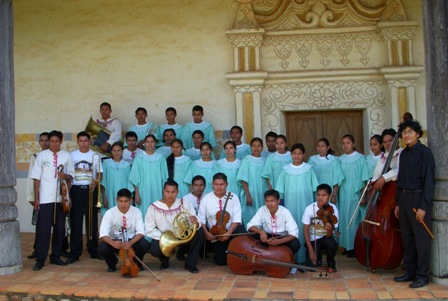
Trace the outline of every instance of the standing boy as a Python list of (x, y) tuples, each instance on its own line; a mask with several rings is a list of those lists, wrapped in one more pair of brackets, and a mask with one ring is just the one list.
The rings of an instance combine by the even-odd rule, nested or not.
[(398, 126), (406, 146), (400, 154), (397, 186), (395, 216), (399, 218), (401, 237), (403, 242), (404, 256), (404, 267), (406, 271), (404, 275), (393, 279), (397, 282), (406, 282), (411, 281), (410, 288), (418, 288), (427, 285), (429, 281), (429, 271), (430, 257), (431, 237), (423, 225), (424, 223), (431, 229), (432, 206), (435, 190), (435, 163), (431, 151), (418, 140), (423, 134), (422, 128), (418, 121), (410, 119), (403, 122)]
[(126, 133), (125, 137), (127, 145), (127, 146), (123, 151), (123, 160), (127, 161), (131, 166), (133, 162), (135, 157), (139, 154), (143, 152), (143, 150), (142, 149), (137, 147), (137, 143), (138, 137), (136, 133), (132, 131), (130, 131)]
[[(137, 124), (133, 126), (130, 127), (129, 131), (134, 131), (137, 135), (137, 147), (141, 149), (143, 149), (143, 145), (145, 137), (149, 134), (156, 136), (158, 131), (158, 127), (156, 123), (154, 122), (147, 122), (146, 119), (148, 116), (147, 111), (146, 109), (142, 107), (138, 107), (135, 112), (135, 116), (137, 120)], [(126, 141), (125, 145), (125, 147), (127, 143)]]
[[(231, 128), (230, 133), (231, 138), (234, 143), (235, 141), (236, 147), (236, 152), (235, 156), (240, 160), (241, 160), (248, 155), (252, 154), (250, 145), (247, 144), (242, 142), (243, 130), (240, 126), (236, 126), (236, 125)], [(221, 159), (226, 157), (226, 155), (225, 151), (222, 151), (221, 155)]]
[[(63, 134), (59, 131), (52, 130), (49, 134), (49, 141), (50, 145), (49, 149), (41, 151), (38, 155), (31, 174), (31, 178), (34, 179), (34, 208), (39, 210), (36, 226), (36, 241), (35, 252), (36, 262), (32, 270), (38, 271), (42, 269), (48, 254), (51, 239), (52, 245), (52, 253), (50, 257), (50, 263), (62, 266), (67, 265), (60, 259), (63, 249), (63, 242), (65, 231), (65, 221), (66, 215), (62, 210), (61, 203), (61, 196), (59, 192), (59, 182), (61, 178), (70, 181), (74, 175), (74, 171), (72, 161), (68, 152), (61, 149)], [(53, 236), (52, 232), (53, 227)]]
[(163, 139), (163, 134), (166, 129), (174, 129), (175, 132), (177, 137), (181, 137), (181, 134), (183, 126), (177, 123), (176, 121), (177, 113), (176, 109), (172, 107), (168, 107), (165, 111), (165, 115), (166, 117), (167, 123), (159, 125), (158, 130), (158, 132), (156, 136), (159, 142), (156, 146), (160, 146), (164, 144), (161, 142)]
[(120, 121), (116, 118), (111, 118), (112, 111), (111, 106), (108, 102), (103, 102), (100, 106), (100, 113), (102, 117), (101, 119), (97, 119), (97, 123), (105, 128), (111, 132), (109, 139), (102, 145), (99, 147), (105, 152), (110, 152), (109, 148), (113, 143), (121, 140), (121, 125)]

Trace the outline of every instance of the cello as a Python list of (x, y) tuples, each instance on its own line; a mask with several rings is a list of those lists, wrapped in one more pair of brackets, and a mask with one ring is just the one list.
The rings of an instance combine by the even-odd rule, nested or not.
[(277, 246), (265, 246), (251, 236), (240, 236), (233, 239), (230, 243), (227, 250), (227, 265), (235, 274), (244, 275), (248, 275), (252, 274), (256, 271), (263, 271), (266, 275), (277, 278), (283, 278), (290, 274), (291, 268), (297, 268), (302, 270), (315, 271), (321, 271), (321, 277), (323, 271), (327, 277), (328, 270), (324, 268), (315, 268), (294, 264), (294, 256), (292, 251), (286, 246), (281, 245)]
[[(395, 205), (396, 185), (396, 181), (388, 181), (383, 187), (381, 191), (370, 189), (369, 194), (366, 215), (364, 219), (358, 227), (355, 238), (354, 246), (356, 258), (360, 264), (370, 267), (374, 273), (377, 268), (392, 269), (398, 267), (401, 262), (403, 254), (403, 247), (399, 227), (399, 222), (394, 213)], [(395, 136), (385, 164), (382, 171), (381, 175), (385, 174), (388, 170), (396, 148), (401, 133), (398, 131)]]

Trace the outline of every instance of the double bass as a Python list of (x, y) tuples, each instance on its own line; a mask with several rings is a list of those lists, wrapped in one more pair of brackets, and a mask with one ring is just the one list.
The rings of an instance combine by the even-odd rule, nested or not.
[[(354, 245), (356, 258), (358, 262), (370, 268), (375, 272), (377, 268), (392, 269), (398, 267), (402, 260), (403, 252), (403, 247), (399, 227), (399, 221), (394, 215), (396, 188), (396, 181), (388, 181), (380, 192), (371, 188), (367, 195), (369, 200), (367, 205), (366, 216), (359, 226), (356, 233)], [(397, 132), (395, 136), (387, 159), (381, 174), (385, 174), (388, 170), (400, 137), (400, 132)]]

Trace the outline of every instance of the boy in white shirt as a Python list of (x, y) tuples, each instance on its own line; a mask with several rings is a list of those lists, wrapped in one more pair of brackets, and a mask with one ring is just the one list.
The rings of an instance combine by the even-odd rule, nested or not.
[(123, 151), (123, 160), (127, 161), (131, 166), (135, 157), (139, 154), (143, 152), (143, 150), (137, 147), (137, 143), (138, 137), (136, 133), (132, 131), (128, 131), (130, 132), (127, 132), (125, 137), (127, 146)]

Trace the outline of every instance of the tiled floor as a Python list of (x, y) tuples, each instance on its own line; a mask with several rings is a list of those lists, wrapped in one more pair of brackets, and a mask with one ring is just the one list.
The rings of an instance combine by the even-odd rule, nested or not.
[(183, 263), (173, 258), (169, 270), (158, 271), (159, 262), (148, 253), (145, 257), (145, 262), (160, 279), (160, 283), (147, 271), (140, 272), (137, 277), (130, 279), (122, 278), (119, 272), (107, 273), (105, 261), (94, 260), (84, 255), (81, 260), (69, 266), (63, 267), (52, 265), (48, 262), (40, 272), (31, 271), (35, 261), (25, 258), (31, 253), (34, 234), (22, 233), (23, 271), (14, 275), (0, 276), (0, 294), (11, 293), (26, 293), (30, 295), (55, 296), (62, 295), (76, 299), (83, 298), (96, 299), (100, 298), (143, 299), (215, 300), (232, 299), (306, 299), (328, 300), (343, 299), (369, 300), (386, 299), (448, 299), (448, 287), (432, 284), (420, 289), (410, 289), (407, 283), (395, 283), (393, 277), (402, 273), (401, 267), (392, 271), (379, 270), (375, 273), (362, 266), (354, 259), (348, 259), (344, 256), (338, 254), (337, 261), (338, 272), (326, 278), (310, 272), (292, 274), (282, 280), (261, 275), (241, 276), (233, 274), (226, 266), (222, 267), (214, 265), (211, 259), (201, 261), (198, 267), (201, 273), (191, 274), (183, 269)]

